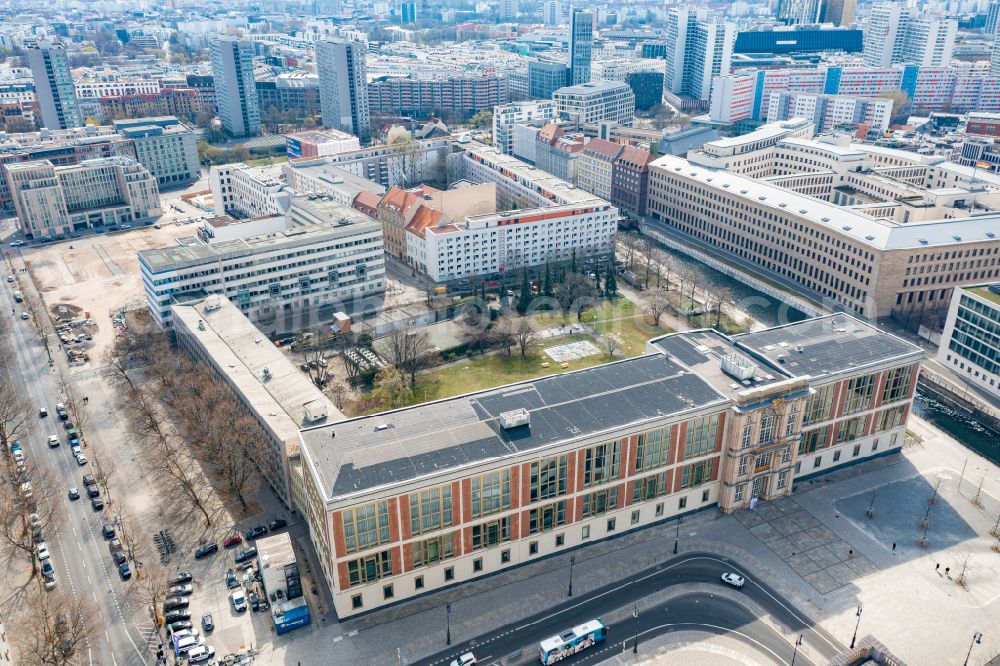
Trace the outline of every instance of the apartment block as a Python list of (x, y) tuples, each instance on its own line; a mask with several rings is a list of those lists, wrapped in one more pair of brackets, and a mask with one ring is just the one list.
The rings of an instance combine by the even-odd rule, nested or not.
[(612, 201), (612, 183), (613, 163), (623, 149), (622, 145), (598, 138), (590, 140), (581, 152), (576, 169), (578, 187), (607, 201)]
[(190, 294), (218, 294), (233, 302), (239, 310), (262, 329), (270, 331), (276, 322), (281, 322), (278, 330), (287, 331), (285, 317), (301, 314), (314, 308), (335, 305), (342, 309), (355, 300), (381, 293), (385, 288), (382, 235), (379, 224), (358, 211), (339, 203), (316, 197), (296, 196), (287, 213), (287, 230), (210, 244), (194, 243), (139, 252), (139, 261), (149, 311), (154, 321), (163, 328), (172, 328), (171, 304)]
[(317, 165), (328, 164), (342, 169), (362, 178), (379, 183), (387, 188), (396, 185), (406, 185), (410, 183), (439, 182), (445, 179), (447, 157), (451, 152), (453, 140), (450, 136), (430, 139), (420, 139), (416, 141), (417, 146), (411, 154), (402, 155), (391, 147), (386, 145), (375, 145), (356, 150), (310, 160), (302, 159), (292, 163), (295, 169), (311, 169)]
[(514, 129), (517, 124), (543, 122), (557, 118), (558, 107), (554, 102), (547, 100), (523, 101), (498, 105), (493, 108), (493, 145), (505, 154), (512, 155), (514, 148)]
[(938, 361), (949, 367), (970, 385), (978, 388), (996, 398), (1000, 398), (1000, 282), (990, 284), (972, 285), (955, 289), (950, 302), (937, 356)]
[(596, 123), (602, 121), (608, 121), (627, 126), (633, 124), (635, 112), (635, 96), (628, 84), (624, 82), (600, 81), (560, 88), (553, 93), (553, 99), (556, 104), (561, 118), (578, 123)]
[(442, 113), (453, 113), (467, 118), (480, 110), (489, 109), (509, 101), (509, 91), (506, 76), (464, 76), (429, 80), (410, 78), (388, 77), (375, 80), (368, 85), (368, 99), (371, 112), (385, 114), (424, 116)]
[(576, 166), (579, 158), (588, 141), (582, 133), (566, 133), (560, 125), (549, 124), (539, 130), (535, 138), (535, 166), (540, 169), (557, 177), (571, 184), (576, 184)]
[(731, 338), (706, 329), (651, 340), (644, 356), (578, 371), (302, 430), (300, 448), (310, 533), (339, 618), (347, 618), (621, 534), (677, 520), (679, 516), (711, 506), (730, 513), (791, 494), (795, 482), (901, 449), (922, 353), (919, 348), (849, 316), (834, 315)]
[(766, 119), (770, 122), (799, 118), (809, 119), (820, 133), (825, 133), (839, 126), (851, 126), (866, 125), (874, 129), (884, 131), (888, 129), (892, 116), (893, 100), (880, 98), (859, 98), (848, 96), (782, 92), (773, 92), (769, 100)]
[(106, 119), (135, 119), (149, 117), (174, 116), (194, 120), (203, 111), (214, 112), (214, 102), (206, 103), (202, 92), (194, 88), (164, 88), (158, 92), (99, 97), (100, 117)]
[(53, 130), (66, 129), (83, 125), (83, 119), (79, 111), (72, 74), (65, 48), (62, 43), (45, 40), (26, 43), (26, 53), (29, 66), (31, 70), (42, 121), (45, 127)]
[(209, 172), (209, 178), (215, 210), (220, 213), (225, 213), (237, 218), (252, 218), (284, 215), (289, 207), (293, 193), (278, 178), (278, 170), (270, 168), (251, 167), (243, 163), (233, 163), (224, 165), (212, 166)]
[(865, 32), (863, 57), (867, 65), (877, 67), (887, 67), (894, 64), (908, 64), (929, 67), (947, 67), (951, 61), (958, 25), (956, 20), (929, 15), (920, 9), (900, 3), (881, 3), (873, 6)]
[(729, 74), (731, 66), (733, 49), (736, 39), (736, 30), (733, 24), (720, 22), (710, 19), (706, 10), (684, 6), (671, 8), (667, 14), (666, 29), (667, 64), (664, 83), (666, 91), (676, 96), (696, 100), (709, 100), (713, 78)]
[(625, 146), (612, 162), (612, 175), (611, 202), (620, 209), (642, 218), (647, 212), (650, 166), (655, 158), (647, 149), (637, 147)]
[(270, 79), (256, 81), (257, 95), (261, 118), (266, 122), (276, 113), (286, 122), (288, 117), (300, 120), (321, 115), (321, 101), (319, 79), (317, 75), (299, 72), (282, 73)]
[(363, 143), (367, 143), (370, 133), (370, 106), (367, 77), (367, 45), (361, 42), (339, 39), (324, 39), (316, 42), (316, 62), (319, 75), (320, 98), (324, 127), (336, 129), (358, 136)]
[(201, 166), (197, 150), (197, 143), (194, 131), (189, 127), (179, 122), (176, 117), (152, 117), (132, 120), (114, 121), (113, 126), (116, 131), (134, 144), (137, 161), (145, 167), (156, 179), (160, 190), (188, 185), (199, 178)]
[(142, 165), (128, 157), (110, 157), (82, 161), (77, 165), (57, 166), (46, 160), (4, 165), (5, 177), (16, 211), (19, 231), (32, 238), (58, 238), (83, 229), (143, 223), (162, 216), (156, 179)]
[(257, 134), (260, 128), (260, 110), (257, 97), (254, 71), (252, 42), (229, 36), (221, 36), (211, 41), (212, 71), (219, 115), (224, 132), (233, 137), (253, 136)]

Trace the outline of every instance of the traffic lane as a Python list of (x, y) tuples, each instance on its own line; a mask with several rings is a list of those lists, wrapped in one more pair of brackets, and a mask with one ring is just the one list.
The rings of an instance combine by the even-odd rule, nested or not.
[[(804, 642), (825, 657), (831, 658), (843, 649), (836, 641), (767, 585), (756, 581), (743, 566), (727, 558), (708, 553), (689, 553), (616, 583), (553, 606), (544, 613), (536, 615), (475, 638), (475, 645), (486, 645), (493, 654), (507, 654), (518, 650), (524, 643), (535, 644), (573, 625), (629, 605), (651, 593), (682, 583), (708, 583), (723, 586), (721, 574), (730, 571), (738, 573), (747, 580), (742, 592), (761, 606), (791, 633), (802, 633)], [(468, 649), (451, 648), (416, 662), (430, 666), (447, 662)], [(472, 644), (464, 641), (458, 644)]]

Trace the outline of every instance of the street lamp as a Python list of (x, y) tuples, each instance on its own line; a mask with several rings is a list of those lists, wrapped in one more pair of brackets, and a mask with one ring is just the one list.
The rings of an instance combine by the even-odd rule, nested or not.
[(793, 658), (791, 662), (790, 666), (794, 666), (795, 661), (797, 656), (797, 652), (798, 648), (802, 645), (803, 640), (803, 636), (801, 633), (794, 644)]
[(962, 666), (968, 666), (970, 655), (971, 657), (971, 652), (975, 644), (981, 643), (982, 633), (977, 631), (974, 636), (965, 660)]
[(637, 605), (634, 605), (632, 614), (635, 621), (635, 633), (633, 649), (633, 654), (637, 654), (639, 630), (638, 618), (639, 616), (637, 608)]
[(855, 648), (857, 634), (863, 609), (861, 605), (859, 605), (856, 612), (857, 620), (855, 629), (850, 646), (850, 650)]
[(446, 606), (447, 620), (447, 630), (446, 641), (447, 645), (451, 645), (450, 621), (451, 611), (451, 605), (449, 602)]
[(575, 565), (575, 556), (571, 556), (570, 561), (570, 571), (568, 592), (568, 596), (571, 597), (573, 596), (573, 572)]
[(678, 520), (676, 525), (675, 542), (673, 549), (673, 553), (676, 554), (678, 553), (679, 533), (679, 528), (683, 521), (683, 516), (678, 516)]

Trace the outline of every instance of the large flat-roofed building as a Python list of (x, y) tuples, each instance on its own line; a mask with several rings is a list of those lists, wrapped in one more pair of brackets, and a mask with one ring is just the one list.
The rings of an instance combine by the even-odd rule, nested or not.
[(839, 126), (848, 126), (867, 125), (874, 129), (884, 131), (888, 129), (892, 114), (893, 100), (880, 98), (859, 98), (850, 96), (830, 95), (806, 93), (792, 93), (786, 92), (773, 92), (770, 98), (766, 117), (769, 123), (794, 118), (807, 118), (814, 124), (819, 132), (827, 132)]
[(173, 116), (114, 121), (113, 126), (116, 131), (134, 143), (137, 161), (147, 168), (156, 179), (160, 189), (184, 186), (198, 179), (200, 175), (200, 161), (198, 156), (196, 135), (193, 130), (180, 122)]
[(627, 83), (616, 81), (596, 81), (560, 88), (553, 93), (553, 99), (557, 106), (560, 117), (578, 123), (596, 123), (602, 121), (608, 121), (627, 126), (633, 124), (635, 112), (635, 95)]
[(323, 130), (306, 130), (285, 134), (287, 155), (290, 160), (305, 159), (310, 159), (352, 151), (360, 150), (360, 143), (358, 138), (350, 134), (334, 129), (325, 129)]
[(438, 113), (453, 113), (464, 117), (509, 101), (509, 86), (505, 76), (469, 76), (463, 76), (428, 80), (413, 78), (388, 77), (376, 79), (368, 85), (368, 102), (372, 113), (422, 116)]
[(794, 481), (901, 449), (922, 350), (847, 315), (835, 315), (732, 338), (709, 330), (674, 334), (650, 341), (647, 355), (562, 375), (548, 377), (301, 431), (301, 456), (310, 532), (339, 617), (345, 618), (677, 517), (712, 505), (727, 513), (791, 494)]
[(239, 218), (251, 218), (285, 214), (290, 204), (290, 198), (293, 193), (279, 180), (280, 170), (276, 167), (253, 167), (241, 162), (212, 166), (209, 172), (209, 182), (215, 208), (219, 214), (229, 214)]
[[(345, 304), (382, 293), (386, 287), (381, 226), (361, 212), (333, 201), (317, 197), (296, 196), (292, 198), (286, 230), (257, 236), (207, 244), (195, 240), (167, 248), (140, 251), (139, 260), (148, 307), (154, 321), (163, 328), (172, 328), (171, 303), (191, 292), (217, 294), (231, 300), (252, 321), (268, 332), (286, 331), (296, 327), (288, 318), (319, 307), (337, 305), (338, 310), (350, 309)], [(308, 262), (300, 259), (308, 254)]]
[(404, 154), (388, 145), (378, 145), (310, 160), (303, 159), (294, 162), (293, 167), (297, 169), (307, 169), (318, 163), (323, 163), (335, 166), (361, 177), (389, 187), (411, 183), (432, 182), (440, 182), (447, 171), (446, 160), (454, 140), (450, 137), (417, 140), (416, 146), (412, 151)]
[(6, 181), (14, 204), (20, 231), (33, 238), (54, 238), (89, 228), (102, 228), (126, 224), (140, 224), (162, 216), (156, 179), (139, 163), (129, 157), (109, 157), (86, 160), (74, 165), (55, 166), (47, 160), (4, 165)]
[(1000, 282), (954, 289), (937, 356), (938, 360), (949, 367), (969, 384), (978, 388), (1000, 400)]
[(522, 101), (499, 105), (495, 106), (493, 110), (493, 144), (505, 154), (514, 154), (514, 129), (518, 124), (542, 122), (555, 119), (558, 113), (557, 105), (552, 100), (538, 100), (534, 101)]
[(305, 501), (299, 464), (299, 432), (302, 428), (343, 419), (343, 415), (317, 387), (234, 305), (219, 294), (206, 295), (202, 293), (188, 295), (169, 307), (178, 345), (195, 359), (206, 364), (216, 375), (230, 386), (241, 405), (263, 428), (266, 438), (247, 443), (251, 457), (269, 485), (286, 506), (300, 508)]

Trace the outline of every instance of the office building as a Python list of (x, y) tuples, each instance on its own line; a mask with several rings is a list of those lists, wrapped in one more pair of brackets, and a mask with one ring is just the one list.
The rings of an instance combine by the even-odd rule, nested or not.
[(776, 54), (831, 52), (858, 53), (863, 52), (863, 30), (846, 28), (832, 29), (827, 26), (800, 26), (776, 27), (765, 30), (746, 30), (737, 33), (733, 50), (734, 54)]
[(1000, 0), (991, 0), (988, 7), (986, 21), (984, 31), (986, 34), (995, 35), (1000, 27)]
[(566, 133), (560, 125), (550, 124), (541, 128), (536, 135), (534, 161), (536, 167), (571, 184), (576, 184), (576, 164), (588, 140), (583, 134), (578, 132)]
[(645, 111), (649, 110), (663, 102), (664, 76), (663, 72), (655, 71), (640, 71), (628, 73), (625, 80), (634, 93), (636, 110)]
[(951, 299), (937, 356), (938, 361), (950, 368), (968, 383), (996, 398), (1000, 398), (1000, 282), (956, 288)]
[(360, 144), (358, 138), (347, 133), (332, 129), (323, 130), (304, 130), (286, 134), (286, 150), (289, 160), (310, 159), (360, 150)]
[(307, 118), (319, 118), (321, 114), (321, 101), (318, 75), (293, 72), (280, 74), (274, 78), (256, 81), (256, 85), (261, 118), (265, 122), (270, 122), (276, 116), (286, 123), (290, 119), (302, 121)]
[(86, 160), (74, 165), (56, 166), (47, 160), (4, 165), (5, 177), (16, 212), (19, 231), (32, 238), (60, 238), (79, 230), (145, 223), (162, 216), (156, 179), (140, 164), (128, 157), (110, 157)]
[(152, 117), (132, 120), (119, 120), (114, 122), (112, 126), (120, 135), (133, 142), (137, 161), (155, 177), (160, 190), (188, 185), (200, 177), (200, 161), (198, 156), (196, 135), (193, 130), (178, 121), (176, 117)]
[(174, 116), (192, 121), (204, 110), (214, 113), (214, 103), (206, 105), (202, 94), (194, 88), (164, 88), (155, 93), (141, 93), (102, 97), (97, 100), (99, 107), (98, 115), (102, 118), (129, 119), (152, 117)]
[(514, 129), (516, 125), (523, 123), (533, 124), (537, 122), (543, 122), (557, 118), (558, 110), (556, 102), (545, 100), (540, 101), (524, 101), (505, 104), (495, 106), (493, 110), (493, 145), (505, 154), (513, 154), (514, 144)]
[(515, 21), (518, 15), (518, 0), (500, 0), (498, 10), (498, 16), (501, 21)]
[(368, 86), (368, 101), (371, 112), (404, 116), (427, 116), (440, 113), (450, 113), (466, 118), (481, 110), (487, 110), (509, 101), (509, 92), (506, 77), (497, 75), (474, 76), (470, 75), (427, 80), (414, 78), (386, 77), (373, 81)]
[(417, 6), (415, 2), (410, 1), (400, 3), (400, 20), (403, 25), (416, 23)]
[(564, 12), (561, 0), (545, 0), (542, 6), (543, 23), (548, 26), (557, 26), (563, 24), (563, 16)]
[[(266, 330), (291, 331), (287, 316), (297, 316), (316, 308), (335, 306), (340, 311), (356, 300), (379, 294), (385, 290), (383, 246), (380, 225), (362, 213), (342, 204), (318, 197), (295, 196), (287, 214), (287, 230), (211, 243), (189, 243), (166, 248), (139, 251), (139, 261), (149, 311), (154, 321), (166, 330), (173, 326), (170, 305), (190, 294), (217, 294), (231, 301), (246, 317)], [(300, 260), (308, 254), (309, 261)]]
[(260, 127), (260, 111), (254, 75), (253, 60), (253, 43), (230, 36), (221, 36), (211, 41), (212, 70), (219, 116), (224, 133), (234, 137), (252, 136), (258, 134)]
[(836, 127), (866, 125), (874, 129), (885, 131), (889, 126), (891, 120), (893, 103), (892, 99), (876, 98), (858, 98), (850, 96), (830, 95), (822, 95), (807, 93), (773, 92), (769, 100), (766, 119), (771, 122), (800, 118), (811, 120), (818, 133), (826, 133)]
[(589, 82), (591, 75), (591, 63), (593, 43), (593, 25), (594, 17), (591, 13), (574, 9), (571, 13), (568, 52), (568, 64), (567, 85), (572, 86)]
[(794, 484), (862, 460), (898, 453), (902, 449), (922, 352), (920, 348), (842, 313), (734, 337), (707, 330), (673, 334), (648, 342), (645, 356), (301, 431), (300, 445), (310, 533), (339, 618), (346, 618), (645, 527), (665, 528), (686, 514), (713, 506), (725, 514), (791, 495)]
[(388, 188), (396, 185), (409, 186), (420, 183), (436, 183), (448, 180), (446, 158), (451, 151), (453, 140), (449, 137), (430, 139), (418, 139), (412, 153), (403, 154), (387, 145), (377, 145), (315, 159), (303, 159), (290, 163), (290, 167), (299, 170), (323, 169), (323, 165), (331, 165), (360, 177), (380, 184)]
[(619, 144), (604, 139), (594, 138), (587, 143), (581, 152), (576, 166), (577, 186), (607, 201), (612, 201), (612, 177), (614, 161), (624, 148)]
[(776, 11), (776, 18), (782, 23), (787, 25), (804, 24), (814, 24), (819, 23), (819, 16), (822, 10), (823, 0), (778, 0)]
[(532, 60), (528, 65), (528, 97), (533, 100), (551, 100), (556, 90), (567, 86), (568, 70), (563, 63), (558, 63)]
[(709, 19), (706, 11), (684, 6), (671, 8), (667, 15), (666, 31), (667, 59), (664, 86), (666, 90), (674, 95), (699, 100), (709, 100), (713, 77), (726, 75), (730, 72), (733, 48), (736, 37), (735, 25), (728, 23), (720, 23)]
[(982, 136), (995, 137), (1000, 137), (1000, 113), (968, 113), (965, 133)]
[(633, 123), (635, 112), (635, 97), (629, 85), (623, 82), (601, 81), (560, 88), (554, 92), (553, 97), (561, 118), (578, 123), (596, 123), (602, 121), (608, 121), (629, 127)]
[(864, 61), (868, 66), (885, 67), (896, 64), (907, 64), (928, 67), (944, 67), (950, 65), (957, 31), (957, 21), (928, 15), (914, 7), (908, 7), (901, 3), (881, 3), (873, 6), (864, 37)]
[(75, 88), (64, 44), (43, 40), (26, 44), (26, 53), (34, 84), (42, 122), (45, 128), (56, 130), (82, 126), (84, 120), (79, 111)]
[(387, 189), (378, 183), (358, 176), (344, 169), (328, 164), (321, 160), (312, 160), (309, 166), (298, 168), (294, 163), (286, 163), (281, 166), (281, 173), (289, 188), (297, 193), (317, 195), (330, 198), (346, 206), (356, 206), (357, 197), (363, 193), (374, 195), (374, 201), (378, 201)]
[(296, 194), (279, 181), (277, 167), (251, 167), (244, 163), (238, 162), (222, 165), (213, 165), (209, 172), (209, 180), (215, 211), (220, 214), (226, 214), (239, 219), (267, 217), (286, 214), (291, 203), (291, 197)]
[(650, 165), (656, 158), (646, 149), (638, 147), (625, 146), (612, 162), (612, 189), (610, 202), (622, 210), (641, 218), (647, 214), (648, 193)]
[(321, 40), (316, 42), (316, 60), (319, 79), (323, 124), (327, 128), (337, 129), (357, 136), (362, 143), (367, 143), (370, 136), (370, 118), (366, 60), (367, 46), (363, 43), (339, 39), (335, 40)]
[(832, 24), (839, 27), (849, 25), (854, 22), (857, 5), (857, 0), (822, 0), (820, 22), (825, 23)]

